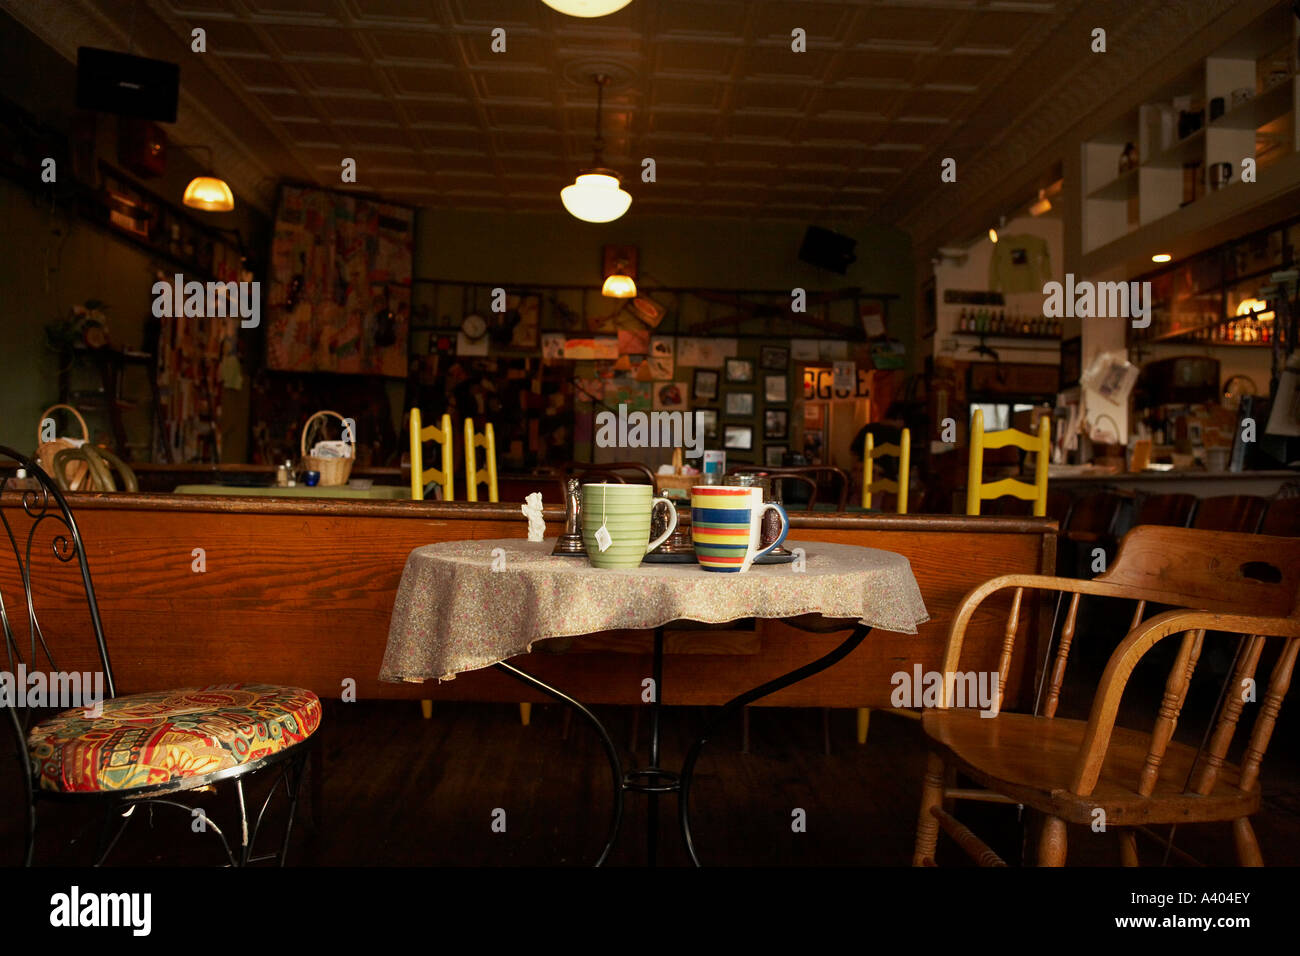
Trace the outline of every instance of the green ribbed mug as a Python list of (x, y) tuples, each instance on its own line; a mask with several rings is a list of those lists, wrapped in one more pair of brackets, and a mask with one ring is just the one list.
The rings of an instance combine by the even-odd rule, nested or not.
[[(611, 483), (583, 484), (582, 535), (586, 552), (592, 566), (604, 569), (628, 569), (638, 567), (646, 554), (659, 546), (673, 534), (677, 525), (676, 508), (665, 498), (654, 498), (651, 485)], [(670, 511), (668, 530), (651, 542), (650, 537), (652, 510), (661, 504), (666, 505)], [(596, 533), (603, 525), (609, 533), (612, 541), (606, 550), (600, 551)]]

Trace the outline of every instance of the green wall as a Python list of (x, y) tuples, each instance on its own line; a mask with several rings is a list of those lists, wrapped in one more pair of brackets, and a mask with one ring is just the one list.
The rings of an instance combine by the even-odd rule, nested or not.
[(857, 239), (857, 259), (845, 277), (799, 262), (797, 255), (807, 222), (712, 220), (639, 216), (635, 203), (629, 213), (613, 224), (586, 224), (559, 210), (553, 213), (478, 212), (422, 209), (417, 222), (415, 276), (475, 282), (593, 284), (601, 282), (601, 250), (605, 244), (634, 245), (639, 249), (642, 284), (691, 287), (779, 289), (788, 288), (823, 289), (857, 286), (868, 292), (897, 293), (902, 299), (891, 306), (891, 315), (897, 316), (899, 338), (909, 338), (912, 321), (912, 256), (908, 235), (889, 226), (856, 227), (824, 222), (817, 223)]

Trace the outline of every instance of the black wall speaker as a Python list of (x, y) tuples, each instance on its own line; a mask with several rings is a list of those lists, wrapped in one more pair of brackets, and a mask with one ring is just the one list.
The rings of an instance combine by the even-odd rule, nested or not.
[(846, 236), (815, 226), (809, 226), (805, 234), (799, 252), (799, 259), (812, 265), (844, 275), (849, 265), (856, 261), (855, 251), (856, 241)]
[(176, 122), (179, 82), (179, 66), (172, 63), (89, 47), (78, 47), (76, 102), (78, 108), (171, 123)]

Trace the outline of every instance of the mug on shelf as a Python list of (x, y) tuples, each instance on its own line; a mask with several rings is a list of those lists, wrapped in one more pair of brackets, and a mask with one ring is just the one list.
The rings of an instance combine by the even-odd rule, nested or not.
[[(723, 572), (745, 572), (756, 559), (783, 544), (789, 529), (788, 517), (780, 504), (763, 502), (762, 487), (697, 486), (692, 489), (691, 504), (691, 529), (697, 560), (704, 570)], [(767, 546), (762, 545), (763, 518), (770, 510), (779, 514), (781, 525), (779, 536)]]
[[(676, 530), (678, 516), (672, 502), (665, 498), (655, 498), (650, 484), (589, 483), (582, 486), (582, 534), (585, 550), (592, 566), (605, 569), (628, 569), (638, 567), (646, 554), (663, 544)], [(667, 529), (657, 538), (650, 540), (651, 512), (660, 505), (666, 506), (670, 511)], [(602, 551), (601, 542), (602, 531), (610, 536), (606, 546)]]

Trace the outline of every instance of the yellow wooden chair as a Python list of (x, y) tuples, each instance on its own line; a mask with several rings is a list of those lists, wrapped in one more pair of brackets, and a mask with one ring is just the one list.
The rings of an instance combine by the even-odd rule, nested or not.
[[(464, 422), (465, 468), (467, 488), (467, 501), (478, 502), (478, 484), (487, 484), (489, 502), (498, 502), (498, 490), (494, 432), (492, 423), (486, 423), (484, 433), (475, 434), (472, 418), (466, 417)], [(485, 451), (485, 468), (476, 468), (477, 462), (476, 447), (482, 447)]]
[[(883, 444), (877, 448), (874, 444), (874, 437), (870, 432), (866, 435), (864, 453), (862, 507), (871, 509), (873, 493), (890, 492), (897, 496), (897, 514), (907, 514), (910, 471), (910, 430), (904, 427), (901, 431), (899, 444)], [(884, 478), (874, 479), (874, 460), (883, 457), (895, 457), (899, 459), (897, 481)]]
[[(467, 489), (467, 499), (472, 502), (478, 501), (478, 484), (486, 484), (488, 489), (488, 500), (495, 503), (499, 501), (495, 449), (494, 429), (492, 423), (486, 423), (484, 432), (475, 434), (472, 417), (464, 419), (465, 466)], [(524, 726), (529, 726), (531, 717), (531, 702), (520, 702), (519, 706), (521, 722)], [(479, 446), (485, 450), (485, 468), (476, 468), (477, 460), (476, 450)]]
[[(902, 428), (898, 444), (886, 443), (877, 448), (874, 444), (874, 436), (869, 431), (865, 438), (863, 473), (862, 508), (872, 508), (873, 493), (890, 492), (896, 494), (898, 514), (907, 514), (910, 476), (910, 429)], [(894, 457), (898, 459), (898, 481), (882, 478), (874, 479), (874, 460), (883, 457)], [(869, 730), (870, 708), (857, 708), (857, 738), (860, 745), (866, 742)]]
[[(1033, 516), (1045, 516), (1047, 512), (1047, 483), (1050, 448), (1050, 419), (1045, 415), (1041, 418), (1036, 436), (1013, 428), (985, 434), (982, 409), (976, 408), (972, 418), (970, 432), (970, 451), (967, 488), (967, 515), (978, 516), (981, 510), (981, 502), (1006, 496), (1033, 501)], [(982, 481), (984, 450), (1003, 448), (1011, 445), (1036, 454), (1034, 484), (1010, 478), (986, 483)]]
[[(440, 426), (422, 427), (421, 411), (418, 407), (410, 409), (410, 451), (412, 500), (424, 500), (424, 487), (431, 481), (441, 486), (443, 500), (454, 500), (453, 444), (451, 418), (449, 414), (444, 413)], [(441, 469), (423, 468), (423, 444), (426, 440), (441, 444)]]
[[(454, 480), (452, 426), (450, 414), (444, 413), (439, 426), (422, 427), (421, 413), (418, 407), (410, 409), (410, 443), (411, 489), (413, 500), (424, 500), (424, 488), (427, 483), (434, 482), (441, 487), (443, 500), (452, 500), (454, 496)], [(440, 444), (442, 468), (438, 469), (423, 469), (423, 444), (426, 440)], [(421, 699), (422, 716), (429, 720), (432, 715), (432, 699)]]

